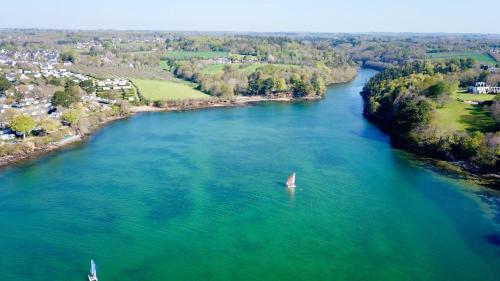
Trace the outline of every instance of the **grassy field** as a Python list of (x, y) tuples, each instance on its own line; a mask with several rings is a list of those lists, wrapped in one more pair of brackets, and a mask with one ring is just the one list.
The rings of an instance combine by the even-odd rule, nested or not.
[(451, 130), (465, 131), (468, 130), (477, 130), (486, 131), (494, 125), (493, 119), (489, 116), (489, 112), (479, 105), (473, 105), (455, 100), (447, 104), (442, 108), (438, 108), (436, 112), (436, 118), (433, 120), (436, 125), (444, 127)]
[(472, 58), (476, 59), (479, 63), (491, 65), (495, 65), (497, 63), (495, 59), (488, 54), (470, 51), (468, 52), (443, 52), (431, 53), (427, 53), (427, 57), (430, 59), (436, 60), (441, 59), (462, 58)]
[(457, 93), (457, 98), (463, 101), (478, 101), (480, 102), (493, 100), (495, 97), (495, 95), (489, 94), (479, 94), (463, 93), (459, 93), (458, 95)]
[(133, 83), (137, 86), (141, 95), (148, 99), (153, 101), (158, 100), (172, 100), (195, 99), (205, 99), (211, 97), (183, 83), (179, 83), (170, 81), (157, 80), (145, 79), (132, 79)]
[(229, 52), (223, 52), (201, 51), (193, 52), (189, 51), (171, 51), (166, 54), (165, 58), (171, 58), (181, 60), (187, 60), (193, 58), (200, 58), (204, 59), (215, 58), (225, 57), (229, 56)]

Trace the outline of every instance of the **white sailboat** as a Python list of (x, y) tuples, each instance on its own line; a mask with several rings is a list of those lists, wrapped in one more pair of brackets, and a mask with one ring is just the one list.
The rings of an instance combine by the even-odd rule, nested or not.
[(296, 187), (295, 182), (296, 175), (295, 172), (293, 174), (289, 176), (286, 182), (286, 184), (287, 188), (292, 189), (294, 189)]
[(92, 259), (91, 262), (90, 272), (88, 276), (88, 280), (91, 281), (98, 281), (97, 275), (96, 272), (96, 265), (94, 261)]

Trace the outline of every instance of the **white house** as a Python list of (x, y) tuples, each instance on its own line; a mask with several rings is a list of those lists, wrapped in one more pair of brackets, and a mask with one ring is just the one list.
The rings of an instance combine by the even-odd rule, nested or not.
[(477, 94), (485, 94), (489, 93), (492, 94), (496, 94), (500, 93), (500, 87), (490, 86), (485, 82), (476, 82), (474, 86), (472, 86), (469, 88), (470, 92)]

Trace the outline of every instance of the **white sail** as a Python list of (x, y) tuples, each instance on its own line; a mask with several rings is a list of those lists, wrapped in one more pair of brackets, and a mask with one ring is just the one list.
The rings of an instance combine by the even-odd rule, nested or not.
[(92, 260), (91, 259), (91, 264), (90, 273), (92, 276), (96, 276), (96, 265), (94, 261)]

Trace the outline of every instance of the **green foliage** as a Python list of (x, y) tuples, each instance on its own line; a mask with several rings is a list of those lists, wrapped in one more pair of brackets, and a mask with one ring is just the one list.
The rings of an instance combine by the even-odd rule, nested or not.
[[(500, 149), (498, 138), (495, 134), (481, 132), (491, 130), (495, 127), (493, 116), (500, 106), (474, 105), (456, 100), (459, 83), (467, 85), (479, 79), (484, 79), (486, 74), (469, 68), (474, 62), (470, 59), (453, 59), (448, 62), (435, 62), (430, 65), (426, 62), (417, 62), (399, 67), (389, 68), (373, 77), (367, 84), (362, 93), (365, 105), (365, 115), (384, 125), (393, 135), (398, 137), (405, 145), (421, 153), (449, 160), (464, 160), (476, 166), (486, 170), (495, 169), (499, 162), (497, 153)], [(464, 97), (465, 93), (459, 96)]]
[(66, 122), (72, 126), (72, 127), (77, 125), (80, 118), (81, 113), (79, 110), (75, 109), (65, 111), (62, 115), (62, 120)]
[(95, 87), (93, 81), (89, 79), (90, 80), (81, 81), (79, 84), (79, 85), (87, 94), (91, 94), (95, 91)]
[(36, 123), (33, 118), (27, 115), (18, 115), (10, 122), (9, 127), (13, 130), (15, 131), (23, 134), (23, 136), (33, 130), (36, 124)]
[(62, 106), (67, 108), (70, 107), (71, 104), (76, 101), (76, 97), (65, 91), (56, 91), (53, 96), (51, 100), (52, 104), (56, 106)]
[(392, 123), (402, 132), (408, 132), (418, 126), (428, 124), (432, 117), (433, 107), (431, 103), (424, 97), (418, 95), (412, 94), (404, 94), (401, 98), (397, 100), (394, 105), (395, 109), (395, 112)]
[(76, 63), (77, 57), (78, 57), (78, 53), (73, 49), (66, 51), (61, 54), (61, 60), (64, 62), (69, 62)]
[(62, 80), (58, 78), (55, 77), (51, 79), (50, 78), (49, 83), (55, 86), (61, 86), (62, 82)]
[(75, 83), (71, 80), (68, 79), (67, 81), (66, 79), (64, 91), (56, 91), (53, 96), (51, 100), (52, 104), (56, 106), (62, 106), (67, 108), (69, 107), (80, 99), (82, 93), (82, 89)]
[(0, 93), (4, 93), (7, 90), (12, 86), (11, 82), (6, 79), (5, 77), (0, 75)]

